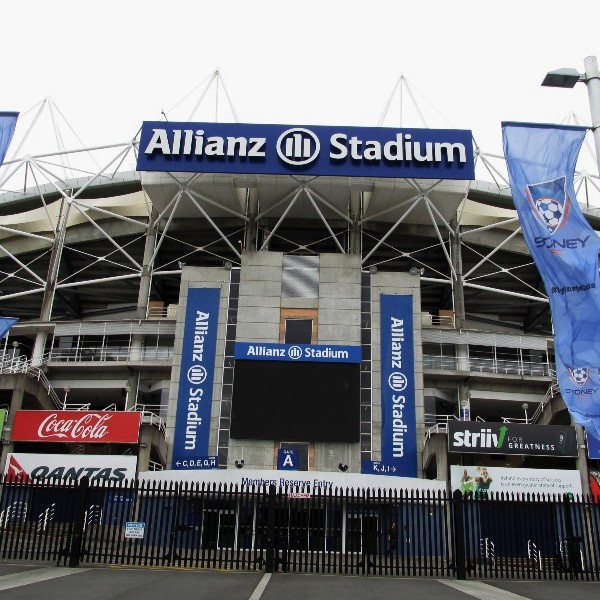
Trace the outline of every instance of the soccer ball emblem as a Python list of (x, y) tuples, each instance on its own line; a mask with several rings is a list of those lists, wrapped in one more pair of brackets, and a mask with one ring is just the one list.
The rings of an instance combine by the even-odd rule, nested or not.
[(546, 226), (551, 233), (559, 226), (563, 216), (563, 207), (556, 199), (544, 197), (535, 200), (535, 206), (538, 212)]
[(588, 381), (590, 374), (590, 368), (576, 368), (574, 369), (568, 369), (571, 380), (577, 385), (581, 387)]

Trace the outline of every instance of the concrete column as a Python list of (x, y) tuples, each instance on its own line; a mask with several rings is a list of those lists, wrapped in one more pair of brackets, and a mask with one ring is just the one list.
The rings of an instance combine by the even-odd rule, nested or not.
[[(147, 305), (150, 294), (150, 290), (152, 278), (152, 266), (151, 262), (155, 247), (156, 237), (155, 220), (156, 216), (153, 210), (149, 219), (146, 236), (141, 277), (140, 282), (136, 311), (137, 318), (141, 320), (146, 319), (147, 313)], [(142, 360), (142, 350), (143, 336), (139, 335), (133, 335), (131, 343), (130, 356), (130, 360)]]
[[(71, 198), (63, 199), (55, 236), (54, 244), (51, 253), (48, 271), (40, 316), (40, 321), (49, 321), (51, 317), (52, 309), (63, 246), (66, 234), (66, 227), (71, 204)], [(39, 366), (42, 362), (47, 336), (46, 331), (37, 331), (36, 338), (32, 354), (32, 365)]]
[(451, 238), (451, 251), (452, 265), (456, 274), (456, 279), (453, 280), (453, 287), (454, 307), (456, 328), (460, 329), (464, 328), (465, 320), (465, 308), (464, 297), (463, 278), (460, 228), (457, 223), (455, 216), (449, 223), (455, 234)]
[(244, 240), (243, 251), (248, 252), (252, 252), (257, 250), (257, 227), (256, 216), (258, 213), (258, 189), (248, 189), (246, 215), (249, 219), (246, 225)]
[(143, 471), (148, 471), (149, 469), (152, 441), (152, 427), (149, 425), (141, 425), (140, 432), (140, 438), (138, 458), (138, 472)]
[[(12, 431), (15, 415), (18, 410), (21, 410), (22, 406), (26, 383), (27, 378), (26, 374), (15, 375), (15, 384), (12, 393), (9, 416), (4, 425), (4, 430), (2, 436), (2, 452), (0, 460), (0, 473), (4, 473), (7, 457), (9, 453), (13, 452), (14, 444), (11, 440), (12, 436)], [(5, 441), (10, 441), (6, 445)]]
[(575, 425), (577, 437), (578, 456), (576, 460), (576, 469), (581, 473), (581, 483), (583, 496), (590, 495), (589, 475), (586, 451), (584, 442), (585, 437), (583, 429), (580, 425)]
[(352, 220), (352, 224), (349, 230), (349, 243), (348, 252), (352, 254), (356, 254), (360, 255), (362, 250), (361, 237), (361, 228), (359, 224), (359, 221), (361, 217), (361, 204), (362, 192), (354, 191), (350, 192), (349, 215)]

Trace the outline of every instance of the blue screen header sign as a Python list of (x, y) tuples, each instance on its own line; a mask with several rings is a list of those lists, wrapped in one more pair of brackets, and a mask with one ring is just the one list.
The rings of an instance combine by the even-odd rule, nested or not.
[(146, 121), (142, 126), (137, 166), (138, 171), (268, 174), (303, 174), (315, 176), (382, 177), (392, 178), (453, 179), (474, 180), (474, 165), (472, 132), (468, 130), (442, 129), (414, 129), (276, 125), (266, 124), (243, 124)]
[(180, 378), (174, 437), (172, 469), (198, 469), (213, 468), (208, 451), (212, 397), (220, 297), (220, 290), (215, 288), (189, 288), (188, 293), (182, 351)]
[(362, 350), (360, 346), (323, 345), (303, 344), (255, 343), (236, 342), (233, 357), (237, 360), (250, 360), (300, 362), (329, 362), (360, 363), (362, 359)]

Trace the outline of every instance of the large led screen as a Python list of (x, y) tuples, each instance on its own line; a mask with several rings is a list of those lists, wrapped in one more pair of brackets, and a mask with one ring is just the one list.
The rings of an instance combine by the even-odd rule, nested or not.
[(358, 442), (360, 435), (360, 365), (351, 363), (250, 361), (237, 360), (235, 366), (230, 437), (240, 439), (258, 439), (290, 441)]

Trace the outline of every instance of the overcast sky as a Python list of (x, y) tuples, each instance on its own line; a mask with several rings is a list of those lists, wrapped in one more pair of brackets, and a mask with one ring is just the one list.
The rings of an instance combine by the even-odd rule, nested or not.
[[(218, 68), (240, 122), (376, 126), (401, 75), (405, 77), (427, 122), (422, 122), (405, 87), (402, 99), (396, 94), (383, 125), (418, 127), (451, 127), (472, 129), (480, 147), (489, 152), (501, 153), (501, 120), (560, 122), (572, 111), (588, 125), (590, 120), (586, 86), (579, 83), (572, 91), (540, 87), (545, 72), (560, 67), (573, 67), (582, 72), (585, 56), (600, 55), (600, 2), (596, 0), (440, 1), (425, 2), (330, 0), (277, 1), (264, 0), (204, 1), (105, 0), (101, 2), (32, 0), (5, 3), (2, 10), (3, 30), (0, 40), (2, 61), (1, 110), (28, 111), (48, 95), (86, 146), (130, 140), (144, 120), (159, 120), (164, 109), (170, 120), (185, 120), (205, 89), (200, 84)], [(194, 120), (233, 121), (223, 102), (216, 114), (214, 90), (208, 92)], [(177, 104), (196, 87), (196, 94)]]

